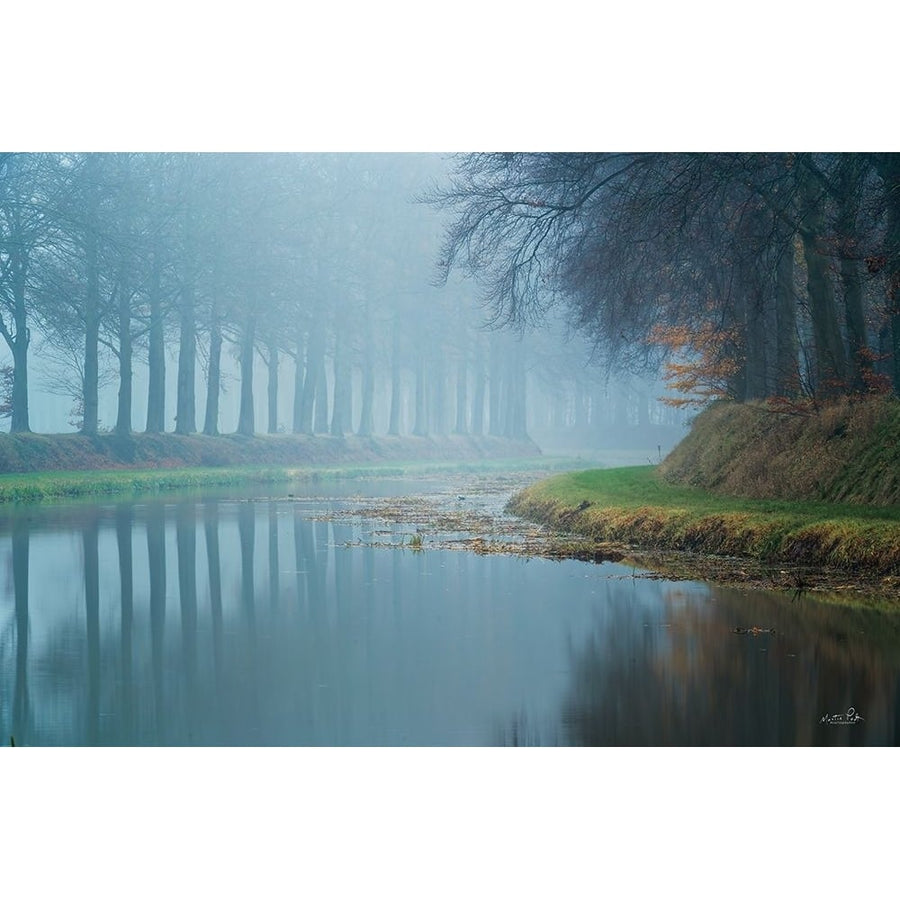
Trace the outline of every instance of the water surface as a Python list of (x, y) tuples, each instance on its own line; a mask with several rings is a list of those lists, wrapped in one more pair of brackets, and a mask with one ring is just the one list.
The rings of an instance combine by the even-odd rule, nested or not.
[[(273, 499), (214, 495), (138, 502), (25, 507), (6, 511), (0, 521), (0, 553), (6, 575), (0, 587), (0, 728), (19, 745), (212, 745), (433, 746), (505, 744), (734, 745), (896, 744), (900, 734), (900, 617), (868, 609), (847, 609), (803, 598), (644, 578), (627, 567), (433, 549), (415, 552), (407, 547), (410, 527), (345, 515), (361, 498), (411, 492), (498, 509), (510, 491), (502, 485), (470, 499), (459, 483), (383, 481), (308, 488)], [(775, 633), (734, 633), (755, 626)]]

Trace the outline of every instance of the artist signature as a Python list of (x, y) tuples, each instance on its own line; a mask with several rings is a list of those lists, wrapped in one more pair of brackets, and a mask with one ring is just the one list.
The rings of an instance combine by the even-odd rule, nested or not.
[(863, 717), (858, 714), (854, 707), (850, 707), (845, 714), (826, 714), (821, 717), (820, 724), (839, 725), (850, 725), (855, 724), (861, 721), (865, 721)]

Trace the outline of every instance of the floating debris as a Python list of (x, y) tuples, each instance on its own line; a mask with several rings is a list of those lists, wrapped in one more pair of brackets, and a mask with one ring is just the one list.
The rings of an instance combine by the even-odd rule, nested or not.
[[(534, 474), (518, 473), (507, 476), (440, 476), (441, 489), (416, 496), (295, 496), (285, 502), (303, 505), (305, 519), (361, 525), (364, 530), (363, 538), (347, 542), (357, 546), (410, 550), (410, 534), (427, 534), (428, 550), (460, 550), (481, 555), (499, 554), (560, 560), (573, 559), (597, 563), (614, 562), (633, 567), (631, 574), (613, 573), (607, 577), (669, 581), (706, 581), (748, 589), (775, 590), (798, 600), (803, 596), (828, 601), (832, 592), (872, 594), (895, 603), (900, 592), (900, 576), (848, 579), (847, 574), (803, 566), (776, 565), (740, 557), (718, 556), (685, 550), (640, 549), (625, 543), (601, 542), (561, 529), (526, 521), (505, 512), (510, 495), (533, 482)], [(774, 629), (734, 629), (737, 634), (774, 634)], [(584, 500), (572, 513), (581, 513), (592, 504)]]

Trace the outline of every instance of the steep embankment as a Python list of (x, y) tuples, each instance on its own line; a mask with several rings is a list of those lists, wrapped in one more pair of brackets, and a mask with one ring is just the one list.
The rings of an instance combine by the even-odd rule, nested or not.
[(778, 415), (754, 406), (718, 404), (697, 417), (691, 432), (660, 466), (563, 474), (541, 482), (514, 497), (509, 507), (513, 513), (600, 541), (620, 541), (645, 550), (680, 551), (742, 557), (770, 564), (827, 567), (862, 575), (887, 576), (893, 586), (900, 571), (900, 507), (898, 503), (898, 448), (900, 444), (900, 403), (880, 400), (866, 403), (842, 404), (811, 416)]
[(2, 434), (0, 438), (0, 473), (17, 473), (119, 469), (145, 469), (201, 467), (277, 466), (289, 467), (353, 465), (418, 460), (472, 460), (494, 458), (520, 458), (540, 455), (540, 450), (534, 443), (487, 436), (400, 437), (343, 437), (288, 435), (245, 437), (237, 435), (218, 436), (159, 434), (137, 434), (125, 437), (107, 434), (90, 437), (78, 434), (50, 435), (26, 434)]
[(760, 404), (715, 403), (696, 418), (691, 431), (659, 466), (660, 475), (668, 482), (696, 486), (719, 494), (744, 497), (831, 501), (884, 506), (900, 504), (900, 401), (880, 397), (865, 401), (843, 401), (809, 413), (777, 413)]

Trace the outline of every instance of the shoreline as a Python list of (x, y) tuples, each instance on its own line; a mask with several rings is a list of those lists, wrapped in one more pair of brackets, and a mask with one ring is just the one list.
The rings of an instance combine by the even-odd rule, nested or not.
[[(772, 528), (773, 513), (726, 512), (730, 498), (715, 498), (694, 488), (691, 493), (717, 506), (715, 514), (694, 511), (694, 538), (687, 542), (677, 534), (692, 517), (682, 504), (665, 506), (658, 495), (649, 506), (646, 493), (667, 493), (682, 501), (683, 488), (674, 488), (653, 478), (651, 466), (583, 470), (573, 468), (584, 460), (551, 457), (415, 460), (334, 465), (103, 469), (0, 475), (0, 517), (17, 516), (16, 510), (49, 503), (77, 503), (104, 498), (115, 501), (225, 489), (249, 489), (255, 486), (328, 484), (372, 478), (429, 478), (440, 474), (509, 479), (518, 472), (542, 479), (516, 490), (503, 508), (525, 522), (482, 520), (479, 515), (458, 519), (461, 509), (452, 510), (452, 530), (472, 532), (466, 540), (452, 540), (453, 549), (594, 562), (614, 561), (634, 568), (631, 578), (703, 581), (746, 589), (775, 590), (797, 599), (810, 595), (827, 602), (900, 605), (900, 565), (885, 572), (866, 570), (859, 565), (838, 567), (806, 559), (795, 553), (788, 559), (753, 552), (749, 541), (766, 523)], [(429, 548), (442, 545), (433, 538), (448, 525), (444, 514), (423, 514), (429, 505), (394, 499), (373, 504), (392, 519), (422, 524)], [(601, 496), (577, 484), (586, 476), (614, 482), (624, 477), (629, 496), (620, 496), (620, 506), (610, 505), (610, 484)], [(900, 510), (894, 509), (898, 519), (886, 523), (900, 542)], [(862, 530), (873, 525), (872, 509), (866, 522), (855, 523)], [(747, 501), (731, 498), (731, 504), (746, 507)], [(846, 513), (846, 508), (835, 504), (832, 508)], [(529, 523), (537, 524), (537, 529), (522, 528)], [(695, 537), (706, 535), (706, 544)]]
[(127, 499), (178, 491), (246, 487), (277, 484), (311, 484), (374, 478), (402, 478), (425, 477), (446, 473), (479, 473), (529, 471), (539, 468), (547, 472), (569, 467), (570, 463), (541, 457), (445, 460), (414, 460), (336, 465), (216, 467), (192, 467), (165, 469), (126, 469), (82, 470), (6, 475), (0, 476), (0, 510), (17, 505), (108, 497)]
[(36, 502), (89, 496), (146, 494), (170, 490), (383, 475), (397, 475), (464, 467), (540, 466), (547, 461), (535, 443), (488, 436), (390, 437), (349, 437), (280, 435), (248, 437), (237, 436), (167, 435), (79, 435), (0, 434), (0, 504)]
[(40, 472), (204, 468), (254, 466), (300, 467), (314, 465), (344, 465), (415, 460), (475, 460), (479, 459), (541, 457), (541, 449), (531, 440), (518, 440), (486, 435), (394, 436), (348, 436), (283, 434), (246, 436), (231, 434), (217, 436), (137, 433), (125, 436), (108, 433), (88, 436), (78, 433), (49, 435), (33, 433), (17, 434), (0, 433), (0, 475), (29, 474)]
[(900, 602), (900, 507), (855, 507), (845, 504), (764, 501), (717, 496), (699, 489), (667, 484), (653, 475), (656, 467), (632, 467), (623, 469), (589, 470), (552, 476), (515, 494), (506, 507), (510, 513), (594, 543), (598, 547), (617, 544), (626, 559), (668, 577), (789, 591), (798, 597), (808, 592), (869, 593)]

